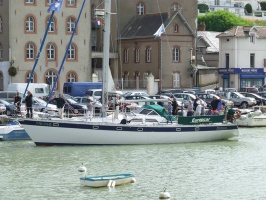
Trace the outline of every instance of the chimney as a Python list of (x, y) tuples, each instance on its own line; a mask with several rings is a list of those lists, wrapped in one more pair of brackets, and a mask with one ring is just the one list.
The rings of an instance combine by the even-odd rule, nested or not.
[(206, 31), (206, 27), (205, 22), (201, 22), (201, 23), (198, 28), (198, 31)]

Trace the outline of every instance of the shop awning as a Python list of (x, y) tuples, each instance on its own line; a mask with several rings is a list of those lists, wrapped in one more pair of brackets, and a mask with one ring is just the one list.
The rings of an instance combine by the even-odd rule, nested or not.
[(253, 75), (255, 74), (251, 75), (240, 75), (240, 78), (242, 79), (246, 78), (244, 79), (264, 79), (265, 77), (265, 75), (261, 74)]

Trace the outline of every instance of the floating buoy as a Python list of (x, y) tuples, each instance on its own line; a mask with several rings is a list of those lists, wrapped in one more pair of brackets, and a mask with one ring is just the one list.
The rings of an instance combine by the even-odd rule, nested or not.
[(78, 169), (79, 172), (86, 172), (87, 170), (85, 166), (83, 164), (82, 162), (82, 164)]
[(170, 193), (168, 192), (166, 192), (166, 188), (164, 188), (164, 191), (160, 193), (159, 198), (160, 199), (169, 199), (170, 197)]
[(133, 177), (131, 180), (131, 183), (135, 183), (136, 181), (135, 177), (134, 179)]

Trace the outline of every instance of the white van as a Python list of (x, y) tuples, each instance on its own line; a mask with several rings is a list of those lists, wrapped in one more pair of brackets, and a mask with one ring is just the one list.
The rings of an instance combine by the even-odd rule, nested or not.
[[(42, 98), (49, 95), (49, 85), (44, 83), (30, 83), (27, 90), (29, 90), (32, 94), (32, 95), (36, 97), (40, 97)], [(21, 93), (24, 94), (27, 84), (28, 83), (10, 83), (9, 85), (8, 83), (7, 91), (16, 91)]]

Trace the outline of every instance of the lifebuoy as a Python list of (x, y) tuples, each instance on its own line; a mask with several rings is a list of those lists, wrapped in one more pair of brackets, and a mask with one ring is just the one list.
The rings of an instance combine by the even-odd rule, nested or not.
[(241, 111), (240, 110), (236, 110), (235, 112), (234, 119), (239, 119), (241, 116)]

